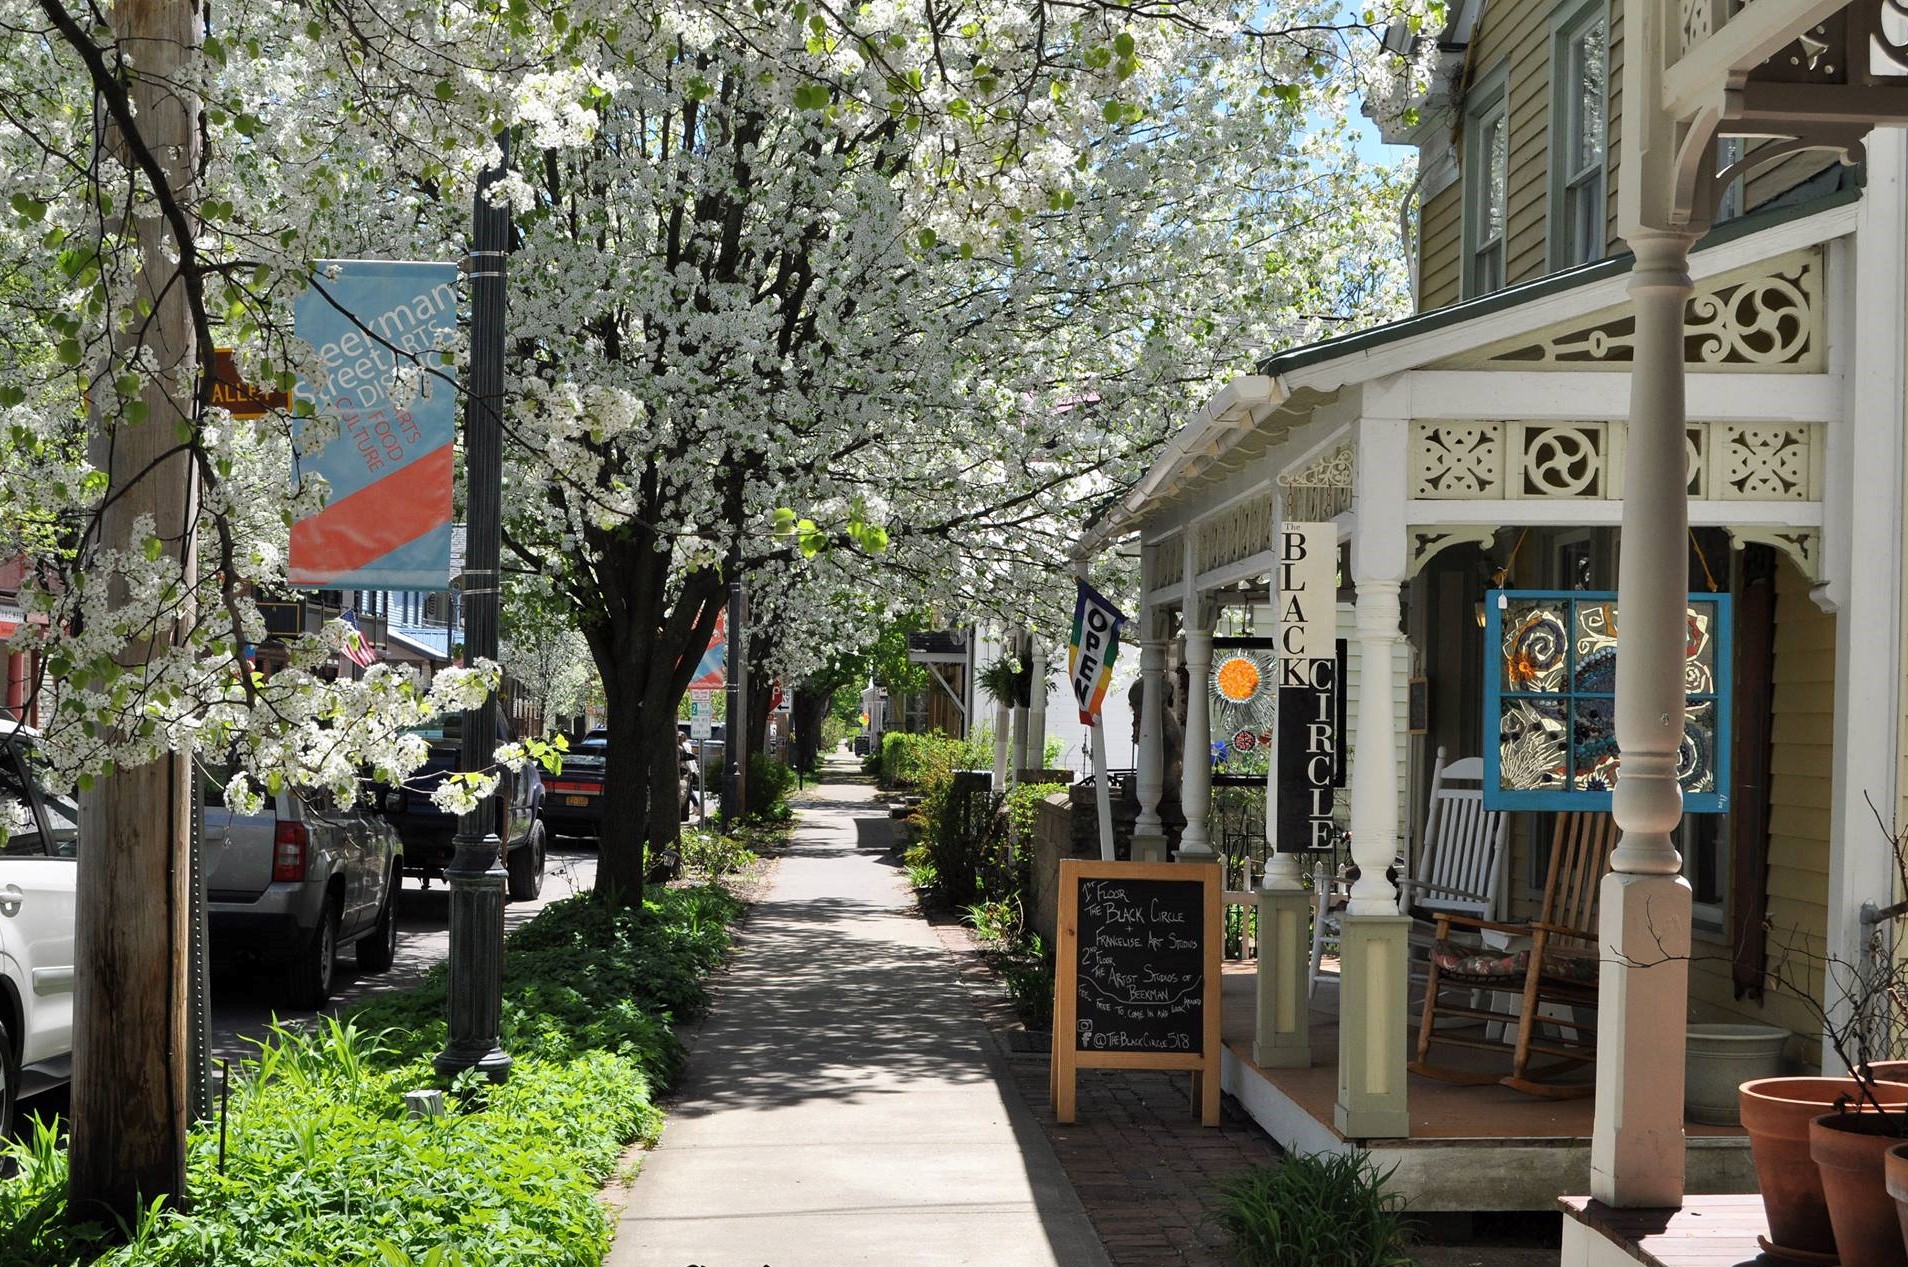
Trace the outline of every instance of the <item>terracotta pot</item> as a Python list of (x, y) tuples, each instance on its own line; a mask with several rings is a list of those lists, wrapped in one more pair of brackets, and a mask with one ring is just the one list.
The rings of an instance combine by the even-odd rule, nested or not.
[(1886, 1190), (1895, 1203), (1897, 1218), (1904, 1245), (1908, 1247), (1908, 1143), (1901, 1143), (1889, 1149), (1884, 1162), (1884, 1178)]
[(1908, 1082), (1908, 1060), (1872, 1062), (1869, 1067), (1874, 1078), (1879, 1081)]
[[(1795, 1251), (1803, 1255), (1833, 1255), (1835, 1243), (1818, 1169), (1811, 1159), (1809, 1126), (1812, 1119), (1833, 1108), (1838, 1097), (1858, 1095), (1858, 1084), (1849, 1078), (1781, 1077), (1748, 1081), (1739, 1088), (1742, 1123), (1747, 1132), (1770, 1230), (1768, 1239), (1771, 1249)], [(1908, 1084), (1877, 1083), (1875, 1097), (1887, 1104), (1908, 1104)]]
[(1884, 1184), (1885, 1158), (1891, 1148), (1908, 1139), (1908, 1114), (1860, 1112), (1824, 1114), (1813, 1119), (1810, 1129), (1810, 1150), (1820, 1175), (1838, 1255), (1850, 1267), (1908, 1267), (1908, 1256), (1894, 1204)]

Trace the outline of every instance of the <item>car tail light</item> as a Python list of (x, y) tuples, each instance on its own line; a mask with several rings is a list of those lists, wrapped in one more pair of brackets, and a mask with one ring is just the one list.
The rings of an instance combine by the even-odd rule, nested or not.
[(556, 780), (547, 782), (546, 785), (549, 790), (557, 792), (574, 792), (585, 793), (599, 791), (598, 787), (595, 783)]
[(307, 866), (308, 833), (304, 823), (281, 821), (276, 824), (274, 836), (274, 849), (272, 881), (298, 882), (304, 880)]

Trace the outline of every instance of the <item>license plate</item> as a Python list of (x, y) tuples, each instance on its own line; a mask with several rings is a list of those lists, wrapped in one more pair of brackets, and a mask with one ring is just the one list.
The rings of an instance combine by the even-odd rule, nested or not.
[(590, 805), (591, 798), (585, 795), (568, 795), (564, 799), (566, 805), (580, 807)]

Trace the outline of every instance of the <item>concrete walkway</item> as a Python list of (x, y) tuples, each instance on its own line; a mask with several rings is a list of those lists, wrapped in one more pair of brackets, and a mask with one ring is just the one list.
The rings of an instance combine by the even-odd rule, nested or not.
[(1106, 1255), (1038, 1124), (1028, 1114), (933, 931), (914, 914), (903, 874), (886, 855), (894, 827), (865, 787), (830, 781), (804, 797), (794, 844), (746, 927), (740, 952), (694, 1045), (689, 1072), (658, 1147), (647, 1159), (619, 1220), (610, 1267), (828, 1267), (965, 1264), (993, 1267), (1106, 1267)]

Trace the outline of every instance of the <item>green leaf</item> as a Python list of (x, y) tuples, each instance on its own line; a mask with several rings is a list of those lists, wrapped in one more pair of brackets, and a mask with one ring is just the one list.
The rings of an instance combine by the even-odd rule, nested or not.
[(1127, 32), (1121, 32), (1115, 36), (1113, 47), (1116, 54), (1123, 58), (1129, 58), (1133, 56), (1135, 49), (1135, 42), (1133, 36)]
[(931, 250), (937, 245), (938, 237), (935, 230), (930, 227), (925, 227), (919, 231), (918, 239), (921, 247), (925, 250)]
[(436, 99), (441, 102), (449, 102), (456, 94), (456, 86), (450, 79), (440, 79), (433, 87), (433, 93)]
[(147, 538), (143, 546), (143, 553), (146, 560), (150, 562), (157, 561), (165, 549), (163, 543), (157, 536)]
[(1122, 107), (1118, 101), (1109, 100), (1103, 104), (1102, 111), (1103, 121), (1110, 124), (1116, 123), (1121, 119)]

